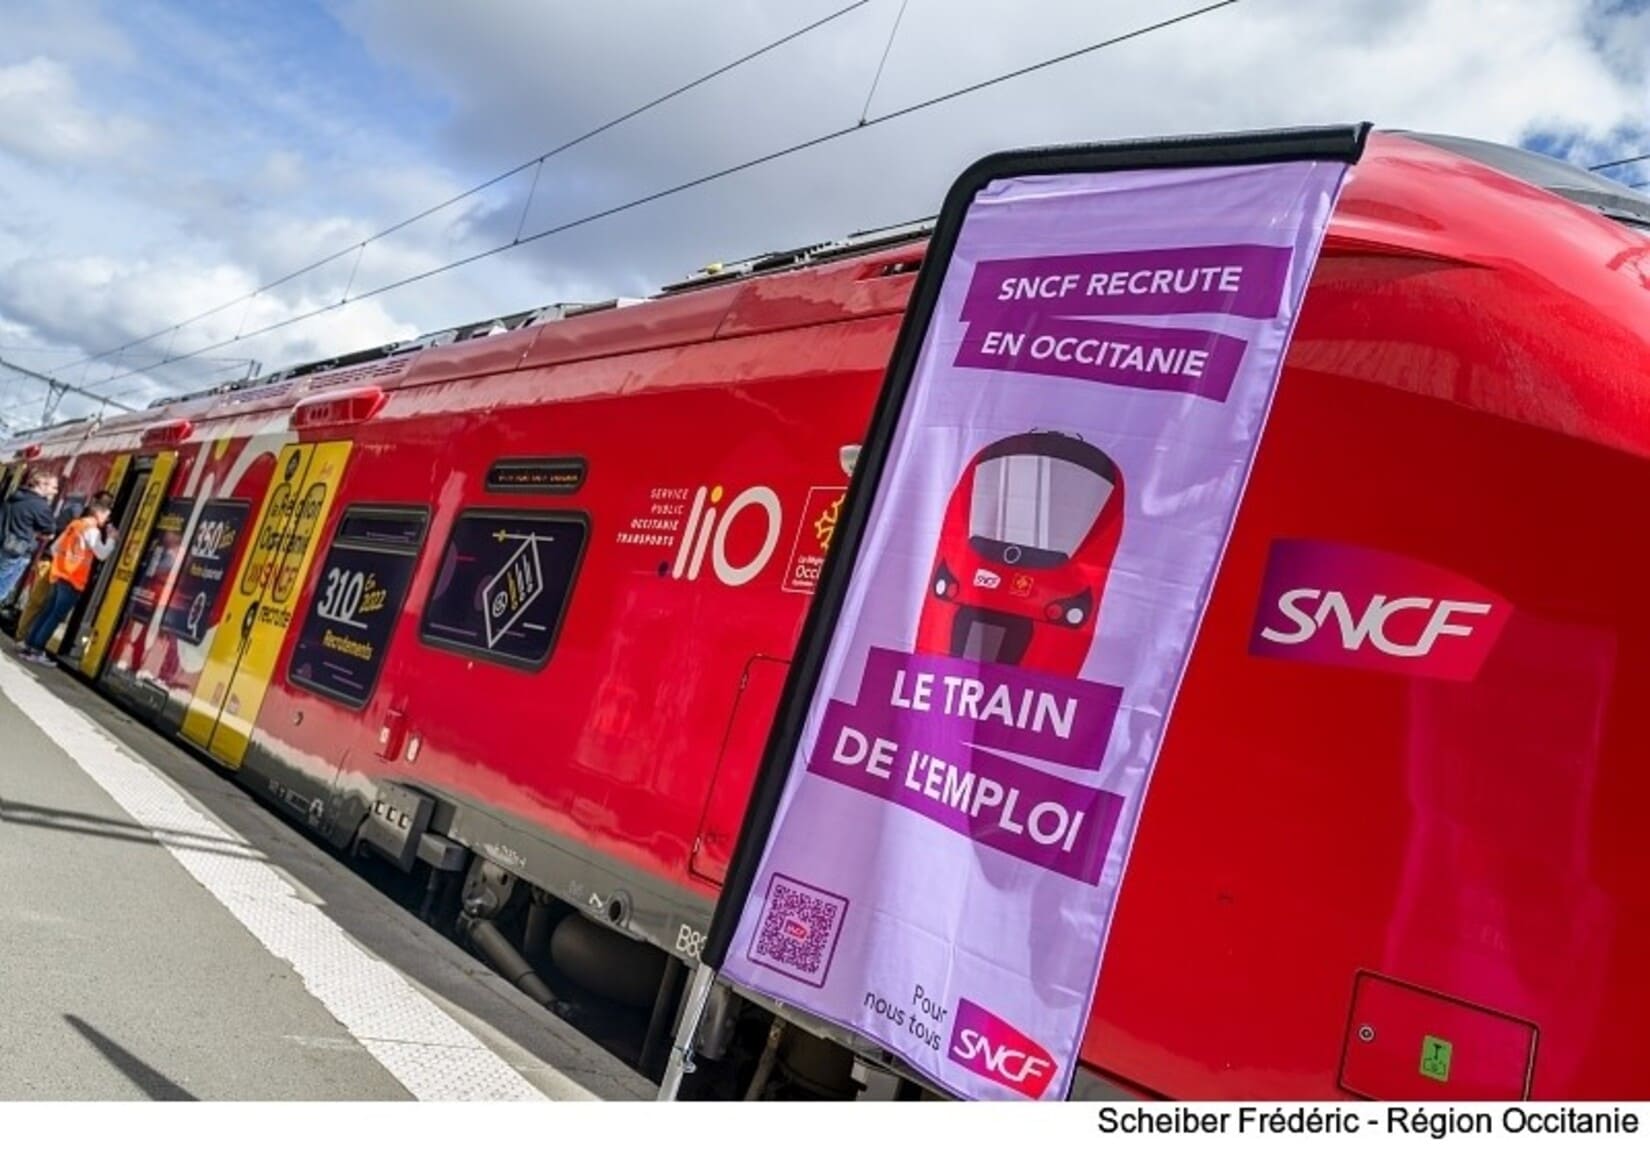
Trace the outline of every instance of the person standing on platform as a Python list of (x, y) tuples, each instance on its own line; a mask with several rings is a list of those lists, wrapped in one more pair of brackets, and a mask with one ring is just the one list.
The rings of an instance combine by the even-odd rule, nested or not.
[(56, 476), (45, 472), (35, 472), (30, 475), (24, 487), (12, 493), (0, 511), (0, 606), (8, 602), (42, 542), (58, 533), (51, 505), (57, 496), (58, 484)]
[(19, 655), (24, 660), (44, 665), (53, 665), (45, 648), (60, 624), (68, 617), (87, 585), (94, 560), (106, 560), (113, 552), (118, 540), (118, 531), (108, 526), (114, 499), (108, 492), (100, 492), (90, 500), (84, 513), (69, 524), (52, 546), (49, 595), (45, 606), (24, 639)]

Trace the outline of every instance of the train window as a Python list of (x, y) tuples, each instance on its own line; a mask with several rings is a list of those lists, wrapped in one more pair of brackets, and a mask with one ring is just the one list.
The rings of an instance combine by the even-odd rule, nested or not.
[(187, 526), (193, 511), (194, 500), (190, 498), (170, 498), (163, 503), (154, 522), (153, 530), (140, 564), (128, 601), (128, 621), (146, 626), (153, 617), (167, 583), (172, 579), (184, 554), (183, 542)]
[(1046, 566), (1068, 560), (1093, 526), (1114, 490), (1114, 484), (1104, 476), (1073, 461), (1045, 455), (1020, 454), (998, 456), (981, 463), (976, 469), (971, 510), (971, 537), (1020, 549), (1025, 557), (1021, 565)]
[(425, 533), (429, 513), (422, 507), (356, 505), (344, 510), (316, 582), (288, 666), (288, 680), (295, 685), (359, 709), (372, 693), (408, 589)]
[(194, 645), (201, 645), (214, 621), (224, 587), (246, 525), (251, 504), (242, 498), (206, 501), (200, 512), (162, 618), (161, 629)]
[(417, 549), (422, 543), (429, 513), (423, 508), (387, 507), (351, 507), (344, 510), (334, 541), (354, 543), (365, 546), (379, 546)]
[(422, 621), (421, 638), (432, 645), (449, 647), (513, 665), (537, 670), (549, 657), (574, 580), (588, 532), (588, 520), (581, 515), (498, 510), (475, 510), (462, 513), (451, 532)]

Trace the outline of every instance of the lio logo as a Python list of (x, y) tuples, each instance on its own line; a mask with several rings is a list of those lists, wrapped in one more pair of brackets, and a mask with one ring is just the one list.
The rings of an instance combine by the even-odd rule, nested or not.
[[(695, 493), (688, 518), (671, 570), (672, 578), (691, 580), (698, 579), (708, 555), (716, 579), (729, 586), (741, 586), (755, 578), (769, 561), (778, 543), (781, 529), (782, 510), (778, 495), (767, 486), (753, 486), (742, 491), (723, 506), (724, 487), (717, 485), (711, 488), (701, 486)], [(745, 546), (738, 548), (739, 553), (730, 553), (729, 537), (742, 518), (751, 521), (760, 533), (760, 542), (752, 552)], [(750, 527), (739, 532), (748, 541)]]

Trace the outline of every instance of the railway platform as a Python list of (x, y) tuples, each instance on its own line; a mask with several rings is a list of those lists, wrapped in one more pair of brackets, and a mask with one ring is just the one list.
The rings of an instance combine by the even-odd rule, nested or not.
[(634, 1100), (652, 1097), (651, 1084), (410, 915), (338, 858), (287, 825), (225, 778), (117, 710), (60, 670), (28, 666), (0, 638), (0, 1051), (0, 1100)]

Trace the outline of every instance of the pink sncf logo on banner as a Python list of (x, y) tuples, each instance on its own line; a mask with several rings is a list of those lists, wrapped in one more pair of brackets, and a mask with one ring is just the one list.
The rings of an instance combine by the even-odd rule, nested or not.
[(1249, 649), (1254, 655), (1455, 681), (1470, 681), (1476, 677), (1513, 611), (1509, 601), (1467, 577), (1412, 558), (1360, 546), (1307, 540), (1279, 540), (1272, 544)]
[(1005, 1021), (966, 998), (959, 998), (948, 1058), (973, 1072), (1034, 1100), (1040, 1099), (1056, 1076), (1057, 1063), (1045, 1048)]

